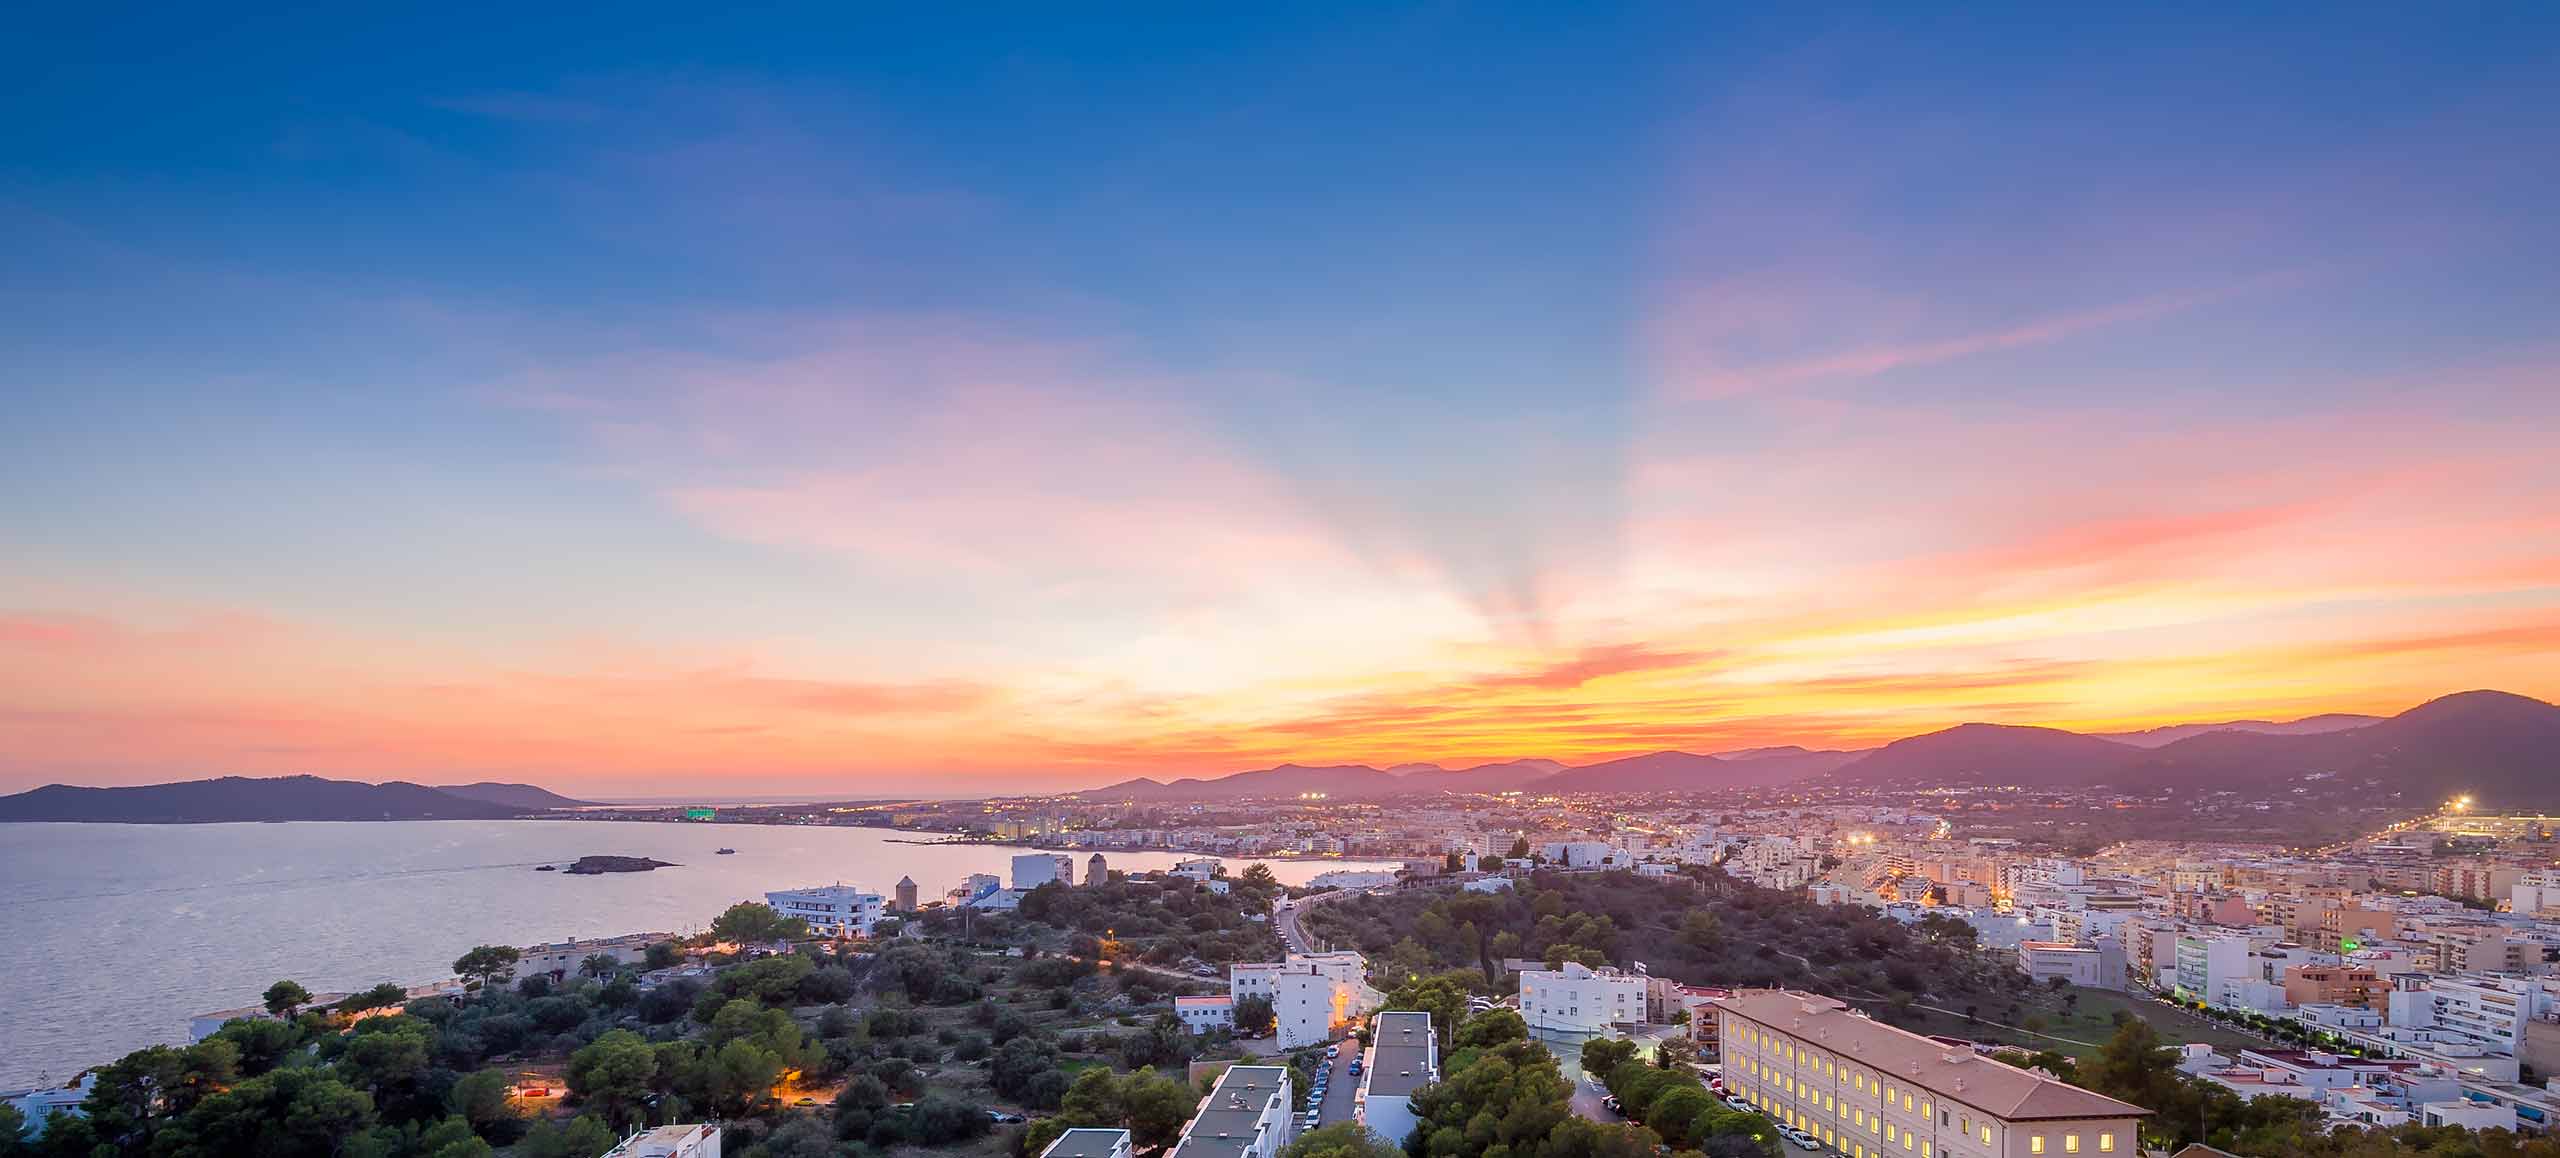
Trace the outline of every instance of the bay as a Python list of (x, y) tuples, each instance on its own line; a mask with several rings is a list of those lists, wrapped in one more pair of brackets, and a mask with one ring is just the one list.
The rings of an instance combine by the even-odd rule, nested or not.
[[(206, 825), (0, 824), (0, 1089), (54, 1082), (148, 1044), (186, 1041), (189, 1017), (255, 1003), (270, 982), (291, 977), (315, 992), (354, 991), (384, 981), (415, 983), (450, 977), (452, 960), (478, 944), (522, 945), (650, 931), (695, 933), (728, 905), (776, 889), (843, 882), (888, 894), (900, 876), (912, 876), (929, 902), (977, 871), (1005, 877), (1018, 846), (909, 844), (918, 837), (882, 829), (578, 821), (425, 821)], [(580, 876), (532, 871), (590, 854), (645, 856), (678, 863), (653, 872)], [(1326, 860), (1266, 861), (1283, 882), (1299, 883), (1331, 869), (1395, 867), (1392, 862)], [(1108, 852), (1111, 867), (1139, 871), (1168, 867), (1186, 853)], [(1237, 872), (1250, 858), (1226, 858)]]

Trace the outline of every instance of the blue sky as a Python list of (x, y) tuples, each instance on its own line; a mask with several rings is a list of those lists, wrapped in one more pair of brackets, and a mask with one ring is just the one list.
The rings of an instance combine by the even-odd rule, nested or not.
[[(2537, 5), (2106, 13), (1521, 6), (962, 12), (441, 9), (409, 15), (41, 11), (0, 55), (16, 82), (0, 130), (0, 362), (15, 418), (0, 435), (0, 613), (58, 649), (62, 622), (159, 642), (24, 694), (19, 775), (140, 776), (160, 767), (528, 770), (638, 782), (685, 772), (857, 778), (924, 764), (1026, 784), (1068, 767), (1217, 764), (1316, 749), (1460, 758), (1788, 736), (1857, 738), (1956, 718), (2149, 719), (2205, 707), (2376, 706), (2547, 654), (2553, 475), (2532, 450), (2554, 416), (2560, 17)], [(769, 747), (603, 738), (619, 709), (522, 690), (708, 674), (978, 691), (941, 706), (812, 721), (760, 701), (728, 704), (702, 735), (771, 735)], [(1460, 722), (1339, 737), (1321, 725), (1376, 697), (1428, 702), (1470, 679), (1638, 648), (1701, 658), (1558, 693), (1642, 706), (1552, 738)], [(2400, 632), (2507, 641), (2391, 672), (2369, 657), (2273, 684), (2211, 646), (2237, 617), (2307, 623), (2284, 646), (2348, 647)], [(265, 624), (271, 685), (227, 687), (221, 650), (157, 651), (205, 621)], [(1959, 648), (1876, 655), (1813, 646), (1903, 616), (1976, 625)], [(2060, 655), (2168, 668), (1981, 696), (1979, 675)], [(1808, 698), (1799, 681), (1876, 662), (1944, 693), (1862, 704)], [(1870, 606), (1862, 593), (1943, 564), (1982, 569), (1915, 606)], [(202, 736), (65, 761), (138, 721), (211, 720)], [(365, 707), (427, 687), (480, 689), (470, 705), (383, 723)], [(259, 725), (321, 735), (309, 765), (260, 756)], [(2096, 609), (2064, 630), (2019, 613), (2057, 598)], [(2052, 543), (2099, 552), (2054, 574)], [(2378, 599), (2405, 617), (2320, 613)]]

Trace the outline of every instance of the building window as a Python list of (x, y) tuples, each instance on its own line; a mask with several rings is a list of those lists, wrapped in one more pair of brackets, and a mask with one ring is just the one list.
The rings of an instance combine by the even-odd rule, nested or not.
[(2063, 1141), (2063, 1149), (2066, 1154), (2077, 1154), (2080, 1149), (2080, 1135), (2076, 1133), (2065, 1133)]
[(2102, 1132), (2097, 1135), (2099, 1152), (2110, 1153), (2115, 1150), (2115, 1136), (2110, 1132)]
[(2046, 1137), (2041, 1134), (2035, 1134), (2030, 1136), (2030, 1144), (2029, 1149), (2031, 1154), (2042, 1154), (2046, 1152)]
[(1988, 1146), (1992, 1141), (1992, 1126), (1985, 1124), (1979, 1128), (1979, 1136), (1982, 1143)]

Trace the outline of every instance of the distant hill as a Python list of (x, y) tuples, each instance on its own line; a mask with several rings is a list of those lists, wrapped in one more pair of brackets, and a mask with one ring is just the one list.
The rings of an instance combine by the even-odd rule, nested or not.
[(535, 785), (485, 781), (462, 785), (438, 785), (434, 790), (467, 799), (522, 809), (542, 809), (588, 807), (592, 803), (566, 797)]
[(2274, 735), (2308, 735), (2356, 729), (2381, 721), (2387, 717), (2344, 713), (2331, 713), (2285, 722), (2254, 720), (2172, 725), (2132, 732), (2091, 734), (2099, 738), (2144, 748), (2156, 748), (2209, 732), (2234, 731)]
[(2422, 802), (2469, 793), (2481, 808), (2549, 808), (2560, 804), (2560, 707), (2536, 699), (2495, 691), (2472, 691), (2441, 697), (2375, 724), (2303, 736), (2218, 731), (2175, 742), (2115, 771), (2113, 782), (2202, 788), (2259, 783), (2324, 774), (2347, 781), (2373, 780)]
[(1481, 793), (1493, 793), (1521, 790), (1562, 770), (1566, 766), (1554, 760), (1532, 758), (1480, 765), (1455, 770), (1417, 771), (1404, 774), (1399, 780), (1407, 791), (1439, 791)]
[(1830, 778), (1837, 783), (1900, 786), (2012, 785), (2040, 788), (2094, 784), (2143, 756), (2143, 748), (2051, 728), (1969, 723), (1896, 741), (1836, 769)]
[(2420, 800), (2469, 792), (2483, 808), (2560, 808), (2560, 708), (2532, 698), (2492, 690), (2449, 695), (2389, 718), (2333, 714), (2286, 722), (2247, 720), (2166, 727), (2116, 735), (2090, 735), (2049, 728), (1967, 723), (1864, 751), (1813, 751), (1792, 745), (1702, 754), (1670, 750), (1569, 768), (1550, 760), (1526, 759), (1453, 770), (1432, 764), (1302, 766), (1292, 764), (1212, 778), (1132, 779), (1084, 794), (1099, 799), (1212, 801), (1322, 793), (1333, 799), (1372, 799), (1440, 792), (1680, 792), (1812, 782), (1901, 788), (1945, 786), (2248, 788), (2320, 774), (2378, 784)]
[(1364, 765), (1309, 766), (1290, 764), (1210, 778), (1185, 778), (1167, 782), (1141, 777), (1082, 793), (1092, 799), (1217, 801), (1262, 797), (1290, 797), (1319, 792), (1332, 799), (1375, 799), (1401, 795), (1446, 792), (1496, 792), (1513, 790), (1550, 775), (1564, 766), (1552, 760), (1528, 759), (1451, 770), (1432, 764), (1402, 764), (1387, 772)]
[(1765, 787), (1788, 783), (1834, 769), (1856, 757), (1856, 753), (1812, 751), (1794, 746), (1753, 749), (1722, 756), (1673, 751), (1656, 752), (1567, 769), (1535, 785), (1534, 790), (1552, 792), (1620, 793), (1707, 791), (1740, 787)]
[(503, 819), (525, 815), (525, 808), (467, 798), (413, 783), (394, 782), (377, 785), (307, 776), (262, 779), (238, 777), (144, 786), (103, 788), (50, 785), (0, 798), (0, 821), (54, 821), (149, 823), (199, 823), (261, 821), (469, 819)]
[(1184, 778), (1165, 783), (1140, 777), (1083, 794), (1089, 798), (1141, 800), (1223, 800), (1322, 793), (1331, 798), (1365, 798), (1391, 795), (1412, 789), (1402, 784), (1400, 778), (1366, 765), (1309, 766), (1288, 764), (1212, 778)]

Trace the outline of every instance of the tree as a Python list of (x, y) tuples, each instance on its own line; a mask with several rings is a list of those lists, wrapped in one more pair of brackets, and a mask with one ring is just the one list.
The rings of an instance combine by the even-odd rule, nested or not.
[(1583, 1042), (1578, 1059), (1585, 1073), (1601, 1077), (1605, 1081), (1622, 1065), (1637, 1056), (1638, 1048), (1632, 1041), (1604, 1037), (1596, 1037)]
[(514, 969), (521, 958), (521, 951), (513, 947), (484, 945), (468, 951), (453, 963), (454, 973), (474, 983), (484, 993), (513, 976)]
[(402, 1006), (408, 1001), (408, 990), (397, 983), (385, 982), (343, 998), (333, 1007), (338, 1013), (347, 1014)]
[(445, 1099), (449, 1108), (479, 1134), (506, 1141), (514, 1139), (519, 1117), (507, 1099), (508, 1082), (504, 1073), (496, 1069), (482, 1069), (457, 1079)]
[(1517, 838), (1506, 854), (1508, 859), (1528, 859), (1531, 855), (1531, 847), (1526, 837), (1523, 835)]
[(1246, 867), (1239, 877), (1237, 883), (1256, 889), (1276, 889), (1280, 887), (1280, 883), (1268, 865), (1262, 862), (1255, 862)]
[(310, 1002), (312, 998), (311, 993), (296, 981), (285, 979), (272, 984), (264, 993), (264, 1007), (271, 1014), (280, 1018), (289, 1018), (302, 1006)]
[(563, 1128), (548, 1120), (538, 1123), (517, 1149), (522, 1158), (596, 1158), (612, 1148), (617, 1142), (614, 1132), (593, 1115), (580, 1115)]
[(1281, 1151), (1279, 1158), (1404, 1158), (1404, 1152), (1399, 1145), (1381, 1139), (1358, 1122), (1338, 1122), (1301, 1135)]
[(1453, 1041), (1456, 1028), (1466, 1016), (1470, 985), (1479, 976), (1470, 970), (1457, 970), (1425, 976), (1412, 976), (1391, 990), (1382, 1008), (1389, 1010), (1416, 1010), (1429, 1012), (1444, 1045)]
[(1466, 867), (1465, 856), (1461, 853), (1453, 851), (1446, 854), (1444, 861), (1444, 871), (1454, 873), (1463, 871)]
[(16, 1106), (0, 1101), (0, 1158), (28, 1158), (36, 1153), (36, 1148), (25, 1136), (27, 1122), (24, 1114)]
[(672, 967), (681, 962), (683, 954), (672, 941), (661, 941), (650, 944), (644, 952), (644, 967), (653, 971)]
[(1257, 1037), (1271, 1032), (1276, 1024), (1276, 1015), (1272, 1000), (1267, 996), (1254, 993), (1234, 1004), (1233, 1015), (1236, 1031), (1242, 1036)]
[(648, 1043), (630, 1030), (613, 1030), (572, 1054), (566, 1072), (567, 1087), (583, 1102), (590, 1103), (603, 1113), (605, 1122), (617, 1128), (627, 1123), (641, 1098), (647, 1095), (659, 1069), (657, 1056)]
[(583, 976), (594, 978), (606, 978), (621, 971), (620, 959), (609, 953), (596, 953), (588, 955), (581, 960), (578, 971)]
[(1459, 1049), (1486, 1048), (1508, 1042), (1529, 1040), (1525, 1020), (1515, 1010), (1493, 1009), (1474, 1014), (1463, 1021), (1454, 1036), (1454, 1044)]
[(759, 902), (740, 902), (727, 908), (711, 925), (710, 932), (717, 940), (744, 945), (805, 938), (810, 935), (806, 921), (799, 918), (784, 916), (769, 905)]

